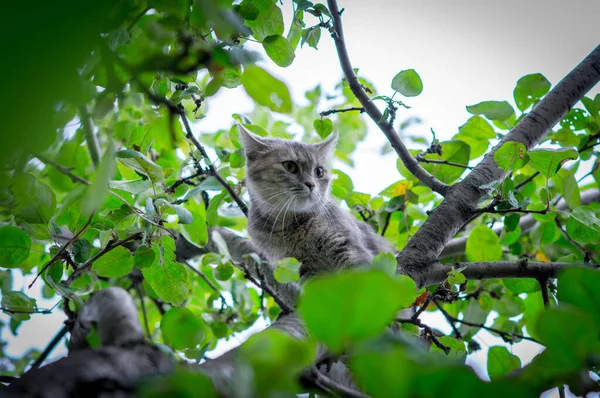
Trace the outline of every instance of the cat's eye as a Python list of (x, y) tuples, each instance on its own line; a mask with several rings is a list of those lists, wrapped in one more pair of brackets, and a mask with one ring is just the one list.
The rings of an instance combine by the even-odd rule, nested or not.
[(291, 173), (297, 173), (299, 170), (298, 166), (295, 162), (291, 161), (285, 161), (281, 163), (285, 169), (286, 170)]
[(322, 178), (324, 175), (324, 171), (323, 167), (318, 166), (320, 167), (315, 168), (315, 174), (317, 178)]

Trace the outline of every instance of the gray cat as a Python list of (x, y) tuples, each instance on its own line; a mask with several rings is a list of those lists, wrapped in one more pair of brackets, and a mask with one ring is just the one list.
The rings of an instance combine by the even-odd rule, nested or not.
[(329, 166), (338, 136), (333, 135), (325, 141), (314, 145), (292, 141), (260, 137), (253, 134), (238, 124), (247, 160), (247, 175), (246, 184), (250, 196), (249, 233), (255, 245), (272, 263), (281, 258), (294, 257), (301, 261), (300, 276), (307, 277), (351, 266), (368, 265), (378, 253), (394, 251), (389, 242), (380, 236), (367, 224), (359, 221), (338, 207), (329, 194), (332, 177)]

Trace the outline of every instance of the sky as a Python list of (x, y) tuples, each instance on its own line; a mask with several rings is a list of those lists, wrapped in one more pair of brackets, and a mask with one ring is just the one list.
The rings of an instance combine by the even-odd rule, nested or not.
[[(486, 100), (507, 100), (513, 104), (512, 93), (518, 79), (526, 74), (541, 73), (554, 85), (600, 43), (600, 0), (419, 0), (391, 0), (383, 1), (339, 0), (339, 7), (344, 8), (343, 21), (346, 41), (352, 65), (374, 84), (380, 94), (391, 94), (390, 82), (396, 73), (405, 69), (416, 69), (425, 85), (421, 96), (405, 100), (412, 109), (399, 111), (398, 122), (415, 115), (424, 122), (410, 132), (430, 139), (430, 128), (434, 129), (440, 139), (449, 139), (470, 116), (464, 107)], [(332, 39), (323, 31), (318, 51), (307, 46), (298, 52), (292, 66), (281, 68), (268, 61), (260, 64), (286, 83), (296, 103), (304, 103), (304, 92), (319, 84), (330, 94), (342, 75)], [(360, 143), (353, 157), (355, 168), (336, 165), (352, 177), (357, 191), (375, 194), (400, 178), (395, 166), (396, 156), (392, 153), (382, 157), (379, 152), (386, 139), (371, 121), (367, 121), (369, 133), (366, 140)], [(207, 117), (195, 123), (192, 130), (198, 134), (232, 126), (231, 113), (250, 113), (254, 105), (243, 90), (222, 90), (208, 101)], [(15, 354), (32, 345), (42, 348), (59, 329), (63, 319), (61, 314), (34, 315), (34, 319), (23, 324), (16, 339), (4, 331), (1, 339), (9, 341), (8, 351)], [(522, 343), (512, 349), (525, 363), (540, 351), (536, 344)], [(478, 337), (484, 347), (499, 344), (502, 340), (481, 332)], [(469, 360), (479, 372), (485, 368), (485, 354), (476, 354)], [(284, 0), (283, 9), (287, 32), (292, 13), (290, 1)], [(424, 319), (447, 333), (451, 330), (437, 317)], [(260, 45), (249, 43), (249, 48), (260, 50)], [(14, 288), (19, 289), (24, 282), (16, 280)], [(34, 291), (25, 293), (39, 297), (36, 287)], [(597, 85), (589, 94), (600, 93)], [(53, 303), (44, 302), (40, 306), (51, 307)], [(225, 350), (236, 342), (220, 347)], [(55, 352), (64, 354), (64, 347)]]

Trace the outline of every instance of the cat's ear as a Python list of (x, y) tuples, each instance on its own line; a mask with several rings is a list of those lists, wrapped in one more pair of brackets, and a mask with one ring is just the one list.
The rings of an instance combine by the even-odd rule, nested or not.
[(237, 125), (245, 152), (248, 154), (262, 151), (268, 148), (268, 142), (264, 139), (256, 135), (251, 132), (241, 124), (238, 123)]
[(338, 136), (337, 133), (333, 133), (324, 141), (315, 145), (319, 154), (323, 157), (330, 157), (334, 150), (337, 143)]

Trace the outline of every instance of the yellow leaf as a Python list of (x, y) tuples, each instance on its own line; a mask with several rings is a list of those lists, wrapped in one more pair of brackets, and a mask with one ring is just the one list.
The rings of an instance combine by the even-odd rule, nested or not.
[(542, 262), (550, 262), (550, 259), (542, 252), (538, 252), (535, 257), (536, 257), (536, 259)]
[(397, 185), (394, 189), (393, 192), (393, 197), (405, 195), (408, 187), (408, 183), (406, 182), (402, 182), (402, 183)]

